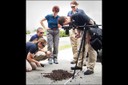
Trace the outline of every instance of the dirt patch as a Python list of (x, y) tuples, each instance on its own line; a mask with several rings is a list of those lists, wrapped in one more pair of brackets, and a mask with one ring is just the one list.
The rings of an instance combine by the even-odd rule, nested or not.
[(68, 72), (68, 71), (60, 69), (56, 70), (52, 70), (52, 72), (50, 73), (48, 73), (44, 75), (43, 76), (51, 79), (55, 81), (60, 80), (71, 78), (73, 74)]

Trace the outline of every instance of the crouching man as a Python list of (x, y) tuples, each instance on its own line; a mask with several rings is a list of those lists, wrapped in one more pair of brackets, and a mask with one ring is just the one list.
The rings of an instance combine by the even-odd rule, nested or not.
[(50, 57), (51, 57), (51, 52), (44, 49), (44, 48), (46, 44), (46, 40), (44, 38), (40, 38), (36, 43), (30, 42), (26, 42), (26, 71), (29, 71), (36, 70), (37, 67), (40, 67), (44, 65), (39, 62), (39, 61), (44, 60)]

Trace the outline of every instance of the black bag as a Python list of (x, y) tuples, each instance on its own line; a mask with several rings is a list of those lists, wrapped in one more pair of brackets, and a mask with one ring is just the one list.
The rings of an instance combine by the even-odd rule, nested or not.
[(90, 43), (93, 48), (97, 51), (102, 48), (102, 43), (100, 39), (96, 38), (95, 39), (90, 42), (92, 43)]
[(91, 36), (91, 44), (90, 42), (91, 45), (96, 51), (102, 48), (102, 29), (97, 26), (98, 27), (90, 27), (89, 32)]

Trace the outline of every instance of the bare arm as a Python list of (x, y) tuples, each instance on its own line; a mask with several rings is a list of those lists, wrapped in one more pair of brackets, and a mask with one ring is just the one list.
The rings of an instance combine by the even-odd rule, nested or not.
[(45, 53), (47, 57), (51, 57), (51, 52), (43, 48), (44, 49), (41, 49), (39, 50)]
[(40, 23), (45, 30), (46, 30), (46, 28), (43, 22), (46, 21), (46, 18), (45, 18), (41, 20)]
[(45, 52), (47, 52), (47, 50), (43, 48), (41, 49), (40, 50), (40, 51)]
[(27, 56), (27, 60), (30, 60), (28, 61), (37, 63), (39, 62), (35, 60), (34, 57), (35, 55), (30, 53), (30, 51)]

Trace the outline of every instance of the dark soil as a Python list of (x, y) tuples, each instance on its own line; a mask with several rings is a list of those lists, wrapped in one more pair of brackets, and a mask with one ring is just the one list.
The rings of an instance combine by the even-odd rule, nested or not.
[(50, 73), (48, 73), (44, 75), (43, 76), (51, 79), (55, 81), (60, 80), (71, 78), (73, 74), (68, 72), (69, 71), (59, 69), (57, 70), (52, 70), (52, 72)]

